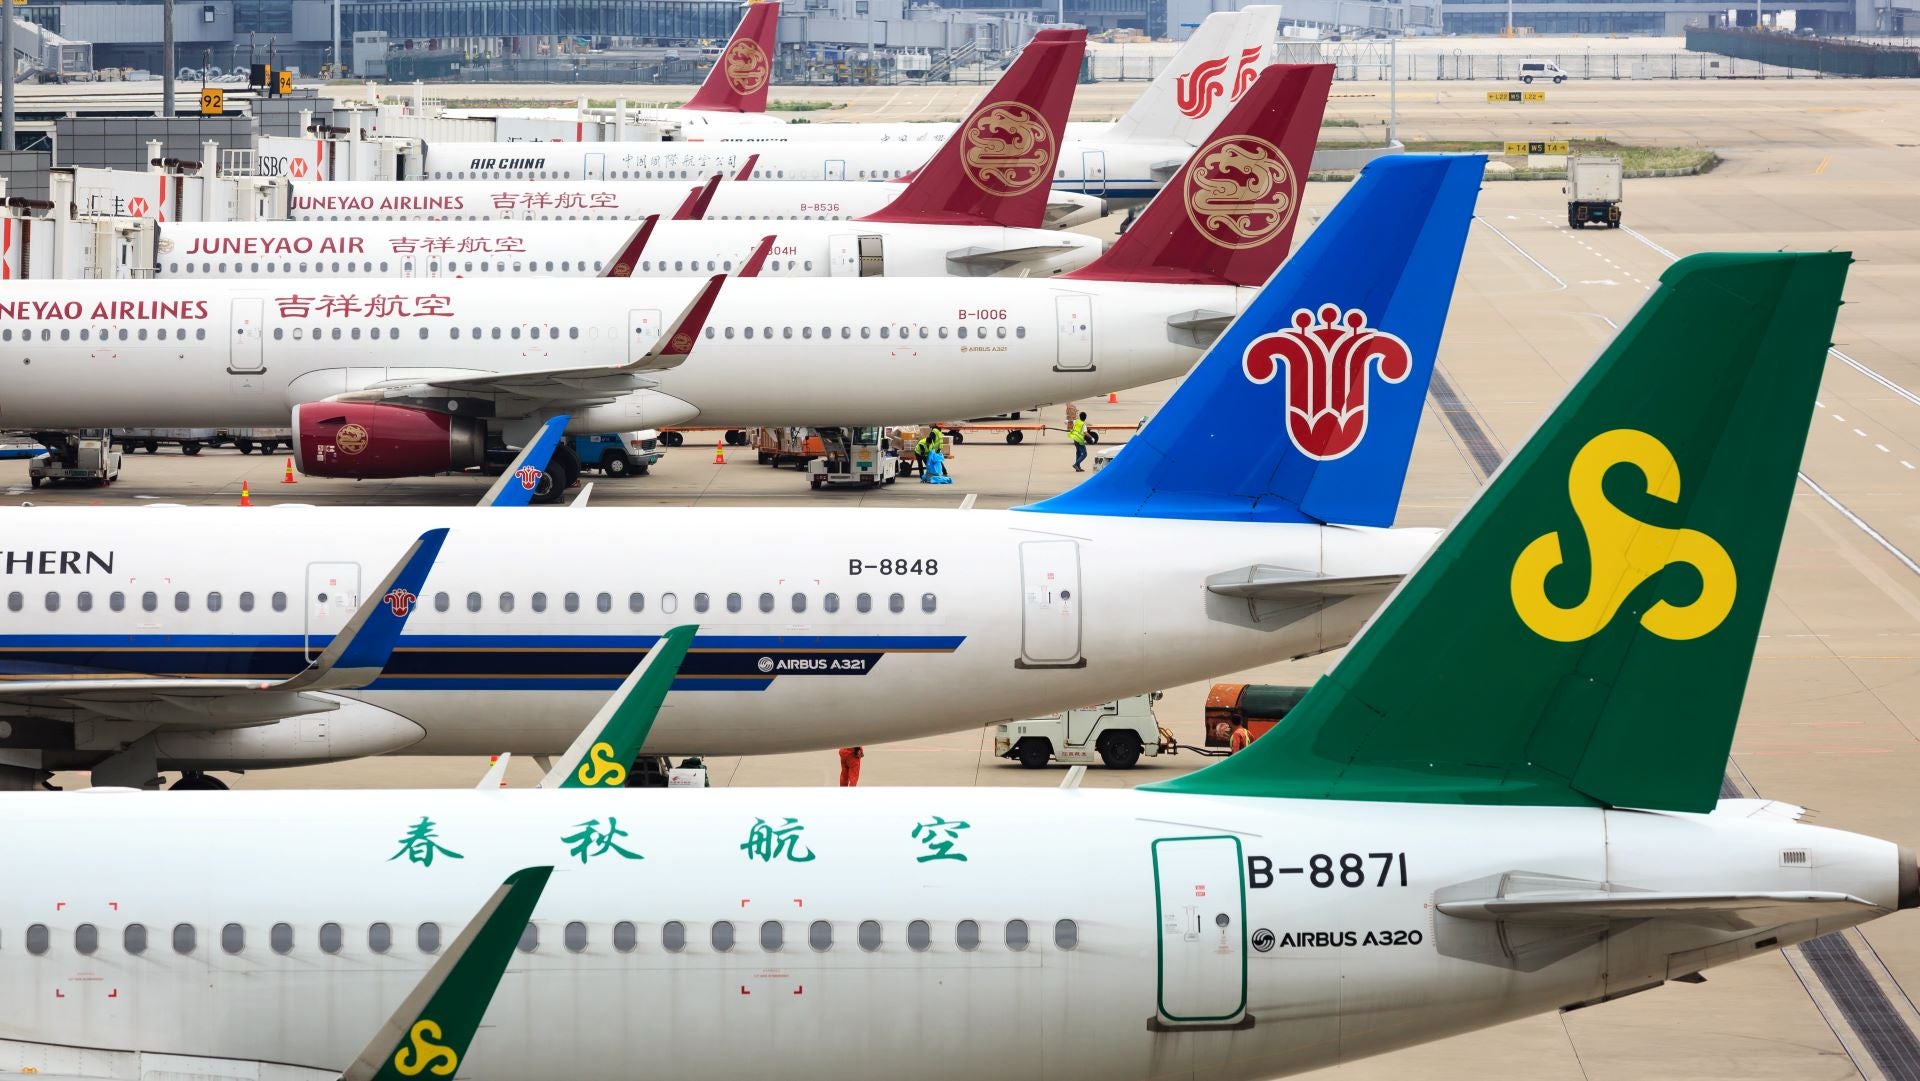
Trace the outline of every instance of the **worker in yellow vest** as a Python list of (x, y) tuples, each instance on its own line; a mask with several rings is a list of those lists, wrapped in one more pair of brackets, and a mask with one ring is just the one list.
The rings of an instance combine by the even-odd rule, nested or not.
[(1069, 427), (1068, 434), (1070, 439), (1075, 446), (1075, 456), (1073, 468), (1075, 472), (1084, 472), (1083, 464), (1087, 453), (1087, 414), (1080, 411)]

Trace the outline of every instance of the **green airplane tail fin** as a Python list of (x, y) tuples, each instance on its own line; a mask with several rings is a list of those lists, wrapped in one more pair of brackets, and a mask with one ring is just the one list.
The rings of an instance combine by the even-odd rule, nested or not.
[(628, 768), (638, 755), (696, 634), (697, 626), (687, 625), (669, 629), (605, 704), (541, 783), (542, 788), (620, 787), (626, 783)]
[(1191, 775), (1152, 786), (1163, 791), (1384, 801), (1621, 806), (1696, 812), (1712, 810), (1730, 746), (1848, 266), (1847, 253), (1699, 254), (1669, 268), (1659, 288), (1339, 661), (1280, 725), (1239, 754)]
[(485, 903), (343, 1075), (343, 1081), (415, 1081), (450, 1078), (458, 1072), (520, 938), (554, 868), (548, 866), (525, 868), (510, 875)]

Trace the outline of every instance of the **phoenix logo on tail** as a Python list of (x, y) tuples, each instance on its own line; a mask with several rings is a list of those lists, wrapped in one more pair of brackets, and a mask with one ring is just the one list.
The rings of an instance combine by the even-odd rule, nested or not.
[(962, 161), (967, 177), (975, 186), (992, 195), (1007, 196), (1020, 195), (1049, 179), (1054, 138), (1046, 119), (1033, 109), (1017, 102), (1003, 101), (980, 109), (959, 136), (963, 146)]
[(733, 90), (740, 95), (750, 95), (758, 92), (768, 82), (770, 67), (767, 56), (756, 41), (741, 38), (730, 45), (721, 60), (724, 74)]
[(1243, 135), (1218, 138), (1197, 153), (1185, 175), (1182, 192), (1190, 221), (1208, 240), (1222, 247), (1238, 249), (1262, 245), (1290, 222), (1298, 206), (1299, 180), (1279, 148), (1267, 140), (1253, 136)]
[(1317, 326), (1314, 314), (1303, 308), (1293, 313), (1292, 327), (1255, 339), (1243, 354), (1243, 372), (1252, 383), (1264, 386), (1286, 368), (1286, 416), (1289, 439), (1301, 453), (1319, 462), (1341, 458), (1360, 445), (1367, 428), (1369, 372), (1377, 363), (1380, 378), (1389, 385), (1404, 382), (1412, 368), (1412, 354), (1404, 341), (1395, 335), (1368, 326), (1366, 313), (1357, 308), (1342, 313), (1338, 305), (1322, 305)]
[[(1229, 91), (1225, 75), (1231, 56), (1223, 56), (1202, 61), (1191, 71), (1176, 80), (1176, 104), (1181, 113), (1190, 118), (1201, 118), (1211, 110), (1220, 96)], [(1229, 101), (1237, 101), (1259, 76), (1262, 47), (1257, 45), (1242, 49), (1232, 83)]]

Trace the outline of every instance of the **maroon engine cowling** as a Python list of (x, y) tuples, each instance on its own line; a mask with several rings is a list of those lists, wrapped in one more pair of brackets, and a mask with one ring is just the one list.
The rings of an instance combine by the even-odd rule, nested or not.
[(455, 416), (401, 405), (321, 402), (296, 405), (292, 418), (297, 466), (304, 475), (364, 479), (424, 476), (465, 469), (483, 464), (487, 437), (485, 422), (479, 418)]

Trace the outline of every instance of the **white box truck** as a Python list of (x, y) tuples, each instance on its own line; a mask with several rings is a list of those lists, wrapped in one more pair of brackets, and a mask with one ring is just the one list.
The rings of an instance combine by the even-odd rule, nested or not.
[(1583, 228), (1589, 224), (1618, 229), (1621, 222), (1620, 204), (1622, 197), (1623, 169), (1621, 159), (1610, 157), (1576, 157), (1569, 160), (1565, 192), (1568, 197), (1568, 221), (1571, 228)]

